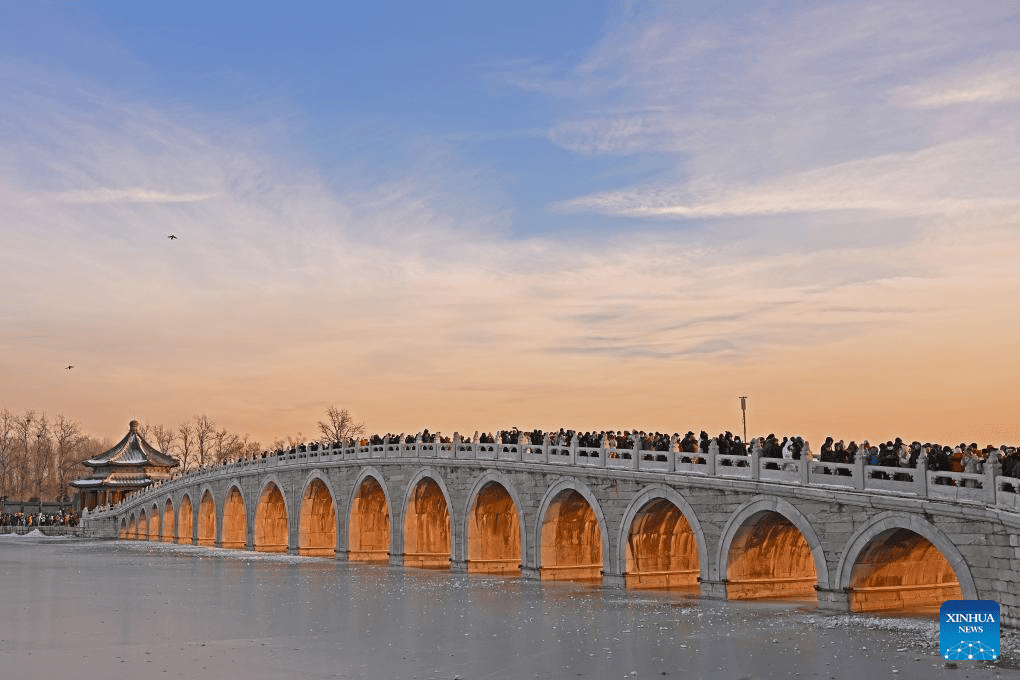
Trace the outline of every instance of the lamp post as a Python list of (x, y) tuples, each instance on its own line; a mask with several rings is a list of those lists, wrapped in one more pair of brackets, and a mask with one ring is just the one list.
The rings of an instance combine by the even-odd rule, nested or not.
[(746, 423), (746, 409), (747, 395), (739, 397), (741, 405), (743, 422), (743, 441), (745, 445), (747, 444)]

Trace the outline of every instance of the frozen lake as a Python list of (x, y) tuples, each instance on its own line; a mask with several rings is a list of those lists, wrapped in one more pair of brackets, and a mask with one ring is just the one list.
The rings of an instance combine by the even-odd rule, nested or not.
[(391, 679), (436, 678), (472, 680), (510, 678), (823, 678), (1020, 678), (1020, 635), (1005, 632), (1001, 661), (948, 664), (938, 656), (937, 620), (820, 615), (796, 605), (691, 601), (665, 593), (614, 591), (560, 583), (544, 583), (292, 557), (159, 544), (0, 536), (0, 675), (5, 678), (368, 678)]

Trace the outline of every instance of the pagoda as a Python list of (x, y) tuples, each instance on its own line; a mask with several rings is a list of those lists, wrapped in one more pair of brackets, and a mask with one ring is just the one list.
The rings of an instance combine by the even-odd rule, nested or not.
[(78, 510), (87, 509), (91, 510), (98, 506), (117, 503), (127, 494), (144, 488), (157, 481), (169, 478), (172, 469), (180, 464), (178, 460), (162, 453), (147, 443), (139, 433), (137, 420), (131, 420), (128, 434), (111, 449), (99, 456), (83, 461), (84, 465), (93, 469), (88, 477), (72, 481), (71, 485), (79, 489), (75, 504)]

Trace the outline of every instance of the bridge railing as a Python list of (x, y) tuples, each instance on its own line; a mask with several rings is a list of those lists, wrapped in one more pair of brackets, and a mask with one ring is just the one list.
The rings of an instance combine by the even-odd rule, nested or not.
[(712, 449), (707, 453), (577, 446), (549, 443), (536, 444), (488, 443), (466, 441), (455, 438), (450, 442), (395, 441), (352, 447), (322, 446), (240, 461), (199, 470), (155, 484), (124, 501), (132, 504), (139, 499), (167, 493), (163, 486), (190, 485), (236, 473), (306, 464), (310, 459), (326, 463), (348, 460), (399, 459), (489, 460), (567, 467), (594, 468), (659, 474), (726, 478), (805, 486), (825, 487), (1020, 508), (1020, 479), (1000, 476), (996, 465), (986, 465), (985, 473), (927, 471), (922, 456), (916, 468), (889, 467), (866, 465), (863, 457), (858, 457), (855, 463), (836, 463), (807, 459), (793, 460), (763, 457), (757, 449), (746, 455), (723, 455)]

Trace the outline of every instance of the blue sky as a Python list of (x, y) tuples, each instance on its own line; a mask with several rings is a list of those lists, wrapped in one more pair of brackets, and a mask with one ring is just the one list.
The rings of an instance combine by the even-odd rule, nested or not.
[[(367, 3), (306, 8), (290, 3), (0, 3), (0, 235), (7, 246), (0, 256), (0, 405), (79, 415), (88, 427), (116, 435), (130, 418), (174, 423), (200, 410), (263, 439), (310, 430), (328, 403), (343, 402), (379, 430), (532, 426), (734, 429), (737, 394), (750, 393), (762, 429), (800, 433), (922, 437), (975, 427), (1006, 436), (1016, 429), (1009, 405), (1020, 368), (1006, 339), (1020, 329), (1020, 316), (1007, 313), (1020, 287), (1013, 258), (1020, 235), (1020, 9), (1010, 2), (663, 2)], [(915, 385), (908, 401), (875, 384)], [(614, 376), (610, 393), (589, 389), (595, 377)], [(975, 344), (973, 334), (992, 327), (1000, 332)]]

